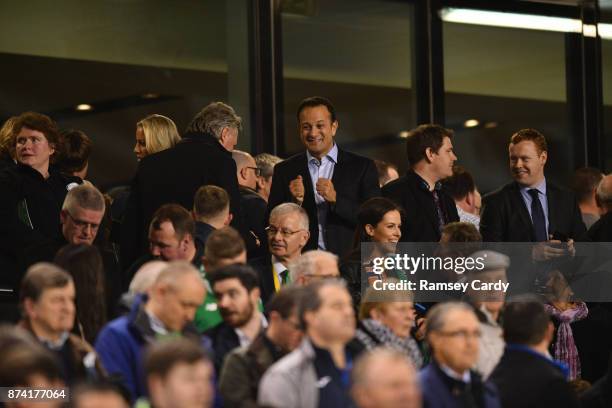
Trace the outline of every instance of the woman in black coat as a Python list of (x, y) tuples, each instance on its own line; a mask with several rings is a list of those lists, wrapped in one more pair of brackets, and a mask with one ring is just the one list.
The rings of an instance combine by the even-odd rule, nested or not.
[(66, 176), (55, 170), (51, 163), (61, 147), (57, 125), (48, 116), (33, 112), (26, 112), (17, 117), (13, 127), (9, 145), (10, 153), (16, 160), (16, 165), (5, 168), (0, 172), (0, 243), (0, 265), (4, 268), (0, 278), (0, 287), (17, 287), (24, 272), (17, 267), (19, 260), (27, 249), (43, 240), (56, 238), (61, 234), (60, 223), (60, 212), (66, 195), (69, 189), (82, 182), (78, 177)]

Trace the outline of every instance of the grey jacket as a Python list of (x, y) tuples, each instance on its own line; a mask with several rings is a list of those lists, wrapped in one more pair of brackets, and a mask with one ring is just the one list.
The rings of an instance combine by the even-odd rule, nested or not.
[(314, 365), (315, 352), (309, 340), (305, 338), (299, 347), (270, 367), (261, 380), (258, 393), (258, 402), (260, 406), (280, 408), (317, 408), (319, 401), (319, 392), (317, 386), (317, 377)]

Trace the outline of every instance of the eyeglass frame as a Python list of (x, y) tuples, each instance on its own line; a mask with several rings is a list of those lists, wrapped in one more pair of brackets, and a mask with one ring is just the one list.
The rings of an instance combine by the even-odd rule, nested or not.
[(285, 228), (281, 228), (279, 229), (270, 225), (268, 225), (264, 230), (268, 236), (274, 237), (278, 232), (280, 232), (282, 237), (285, 238), (289, 238), (295, 235), (296, 233), (306, 231), (305, 229), (300, 229), (293, 231), (291, 231)]
[(254, 170), (254, 172), (256, 177), (260, 177), (262, 174), (262, 169), (258, 167), (247, 166), (243, 167), (246, 169), (250, 169)]
[(101, 224), (97, 224), (91, 223), (75, 218), (70, 212), (66, 210), (64, 212), (72, 221), (75, 226), (80, 229), (85, 229), (89, 226), (90, 227), (92, 231), (96, 231), (100, 229)]

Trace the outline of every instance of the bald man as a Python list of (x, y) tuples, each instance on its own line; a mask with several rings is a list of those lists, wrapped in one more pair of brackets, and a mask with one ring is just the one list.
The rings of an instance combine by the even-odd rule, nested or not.
[(265, 225), (267, 206), (266, 202), (256, 191), (258, 177), (261, 175), (261, 169), (258, 168), (254, 159), (249, 153), (238, 150), (233, 150), (232, 156), (236, 164), (237, 170), (237, 176), (240, 193), (240, 214), (242, 230), (241, 233), (246, 244), (247, 250), (247, 258), (250, 259), (261, 257), (265, 255), (265, 247), (267, 240), (265, 232)]
[(601, 208), (601, 218), (588, 230), (583, 238), (584, 241), (595, 242), (612, 242), (612, 174), (604, 176), (598, 185), (596, 191), (596, 198), (598, 206)]

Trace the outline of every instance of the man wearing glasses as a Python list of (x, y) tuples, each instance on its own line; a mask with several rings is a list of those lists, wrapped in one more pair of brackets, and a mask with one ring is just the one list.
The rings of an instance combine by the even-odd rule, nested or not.
[(240, 196), (240, 225), (242, 229), (241, 234), (245, 242), (247, 249), (247, 258), (251, 259), (264, 256), (266, 252), (265, 247), (266, 239), (265, 228), (265, 224), (267, 209), (267, 203), (256, 191), (258, 178), (261, 174), (261, 169), (257, 167), (255, 160), (250, 154), (244, 151), (234, 150), (232, 156), (236, 164), (237, 170), (237, 178), (239, 186)]
[(302, 251), (310, 237), (308, 216), (303, 208), (293, 203), (284, 203), (276, 207), (270, 212), (269, 225), (266, 229), (268, 248), (271, 255), (255, 260), (250, 263), (259, 273), (262, 300), (264, 304), (283, 286), (291, 283), (291, 275), (289, 269), (289, 265), (300, 257)]
[(464, 303), (456, 302), (438, 303), (427, 315), (426, 338), (432, 350), (432, 360), (430, 364), (420, 371), (419, 378), (423, 394), (423, 406), (428, 407), (501, 407), (496, 387), (485, 381), (475, 372), (471, 370), (477, 360), (479, 351), (479, 343), (481, 335), (479, 322), (471, 307)]

